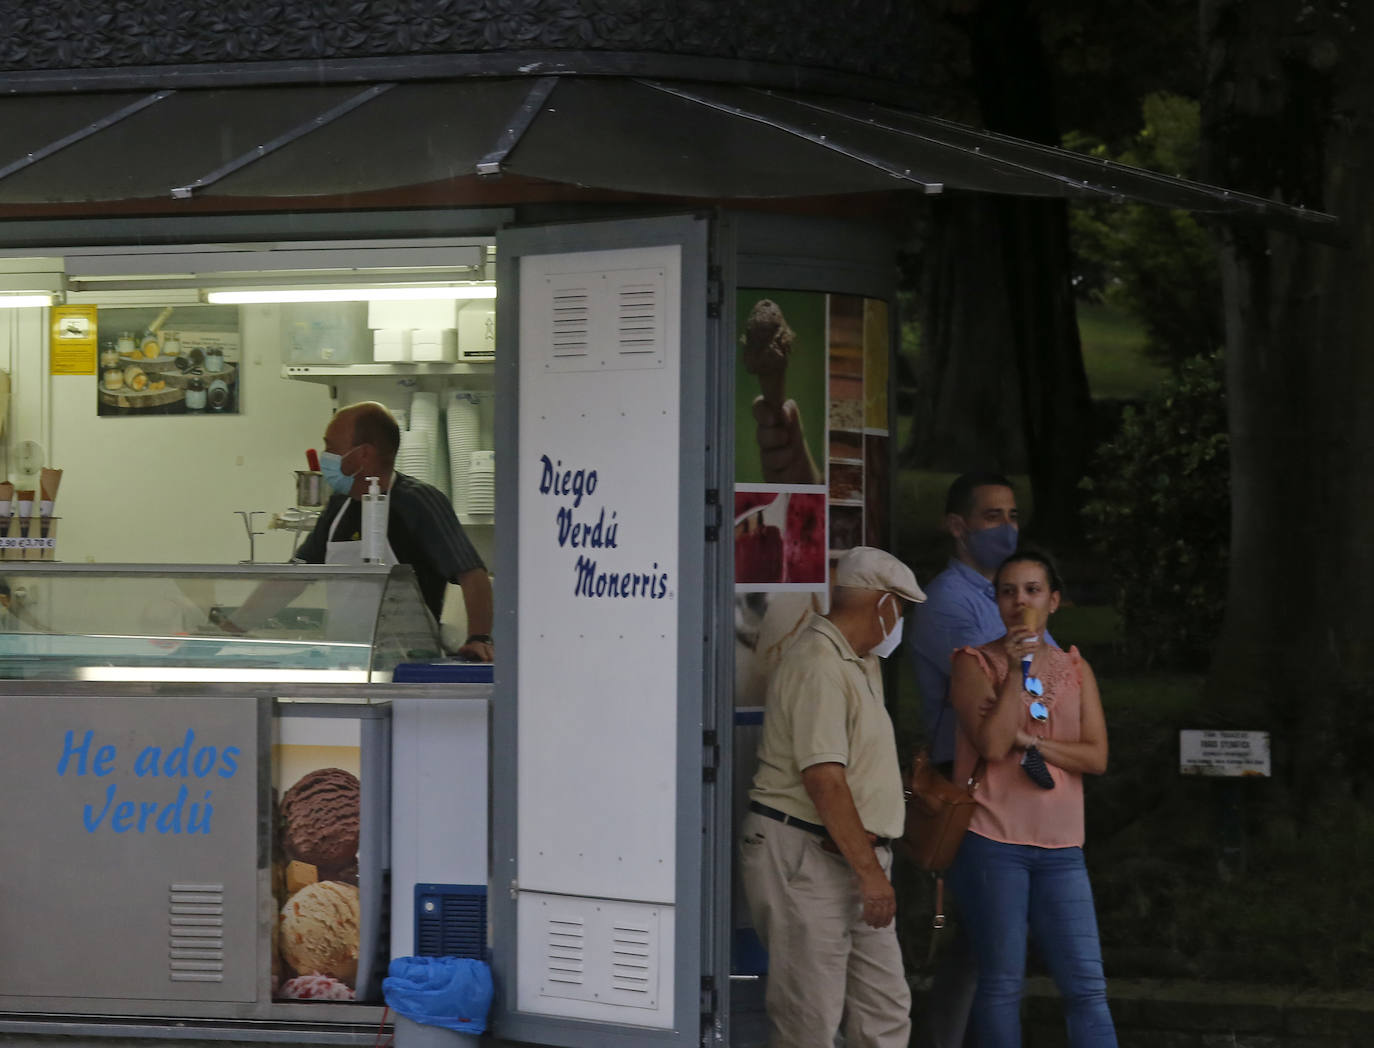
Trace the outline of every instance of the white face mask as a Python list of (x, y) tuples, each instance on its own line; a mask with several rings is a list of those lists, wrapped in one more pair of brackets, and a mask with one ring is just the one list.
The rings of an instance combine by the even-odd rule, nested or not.
[(902, 640), (904, 620), (899, 614), (893, 627), (885, 635), (882, 641), (871, 649), (871, 652), (881, 658), (887, 658), (898, 646)]

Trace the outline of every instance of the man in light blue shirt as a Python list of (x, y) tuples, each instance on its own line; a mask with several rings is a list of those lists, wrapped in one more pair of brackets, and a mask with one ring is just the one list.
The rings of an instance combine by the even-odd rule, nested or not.
[(912, 608), (908, 646), (921, 696), (923, 721), (931, 746), (932, 760), (938, 765), (951, 764), (954, 758), (955, 716), (946, 703), (953, 651), (964, 646), (977, 646), (1002, 636), (1006, 629), (999, 614), (992, 579), (1001, 562), (1016, 550), (1019, 538), (1019, 518), (1014, 491), (1008, 478), (996, 473), (967, 473), (954, 480), (947, 495), (943, 528), (953, 539), (953, 554), (946, 568), (926, 586), (927, 602)]

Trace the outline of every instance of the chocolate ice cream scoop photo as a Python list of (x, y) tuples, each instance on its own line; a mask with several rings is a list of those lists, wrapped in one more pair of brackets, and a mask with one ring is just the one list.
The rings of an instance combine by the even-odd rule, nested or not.
[(281, 797), (282, 843), (289, 858), (317, 867), (323, 880), (335, 871), (355, 864), (359, 843), (360, 793), (359, 779), (349, 772), (338, 768), (323, 768), (306, 773)]

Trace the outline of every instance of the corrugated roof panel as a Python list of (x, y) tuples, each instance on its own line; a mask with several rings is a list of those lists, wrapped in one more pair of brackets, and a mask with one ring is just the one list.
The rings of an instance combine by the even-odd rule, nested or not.
[(1334, 216), (1206, 184), (958, 124), (911, 111), (867, 102), (809, 98), (773, 92), (752, 92), (793, 106), (814, 107), (860, 130), (860, 141), (875, 142), (874, 135), (890, 143), (885, 149), (893, 155), (919, 154), (931, 148), (953, 149), (976, 159), (991, 171), (1037, 171), (1060, 182), (1062, 196), (1091, 196), (1134, 200), (1168, 208), (1226, 215), (1249, 215), (1307, 234), (1330, 235), (1338, 224)]
[[(1014, 195), (1132, 199), (1166, 207), (1250, 217), (1299, 233), (1333, 239), (1341, 232), (1334, 217), (962, 126), (891, 106), (733, 85), (567, 76), (558, 78), (547, 98), (530, 90), (541, 82), (531, 77), (178, 90), (163, 98), (127, 93), (0, 97), (0, 206), (90, 204), (156, 201), (164, 212), (173, 189), (212, 177), (191, 196), (251, 198), (255, 206), (291, 208), (303, 198), (336, 199), (364, 193), (442, 188), (446, 205), (499, 199), (501, 182), (476, 182), (477, 164), (501, 145), (499, 172), (582, 189), (714, 200), (816, 197), (902, 190), (923, 193), (953, 190)], [(128, 106), (132, 108), (108, 126), (45, 157), (41, 153)], [(531, 123), (519, 134), (522, 106), (536, 111)]]
[[(111, 201), (169, 196), (172, 187), (183, 185), (325, 110), (362, 89), (354, 84), (328, 87), (248, 88), (178, 91), (157, 104), (0, 181), (0, 203)], [(54, 96), (4, 98), (4, 104), (46, 109)]]
[(507, 170), (532, 177), (620, 191), (709, 198), (772, 198), (922, 188), (916, 179), (905, 180), (790, 133), (665, 93), (634, 81), (575, 79), (561, 81), (505, 164)]
[(98, 120), (145, 96), (149, 92), (119, 92), (115, 93), (24, 96), (0, 96), (0, 168), (4, 168), (51, 143), (78, 131)]
[(666, 95), (691, 101), (697, 108), (730, 114), (757, 128), (771, 128), (808, 141), (824, 143), (827, 151), (823, 161), (833, 164), (841, 157), (941, 188), (1033, 196), (1063, 196), (1066, 188), (1059, 180), (1032, 169), (989, 164), (986, 158), (931, 140), (919, 148), (847, 117), (796, 102), (792, 96), (727, 85), (682, 84), (645, 81), (646, 85)]
[(493, 147), (509, 119), (529, 90), (532, 80), (521, 78), (400, 84), (359, 109), (223, 180), (207, 192), (213, 195), (288, 197), (342, 194), (430, 183), (474, 174), (477, 161)]

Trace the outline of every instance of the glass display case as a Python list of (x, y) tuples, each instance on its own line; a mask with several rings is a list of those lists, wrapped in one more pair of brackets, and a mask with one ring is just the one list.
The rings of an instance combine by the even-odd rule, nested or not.
[(435, 659), (442, 655), (437, 625), (423, 601), (410, 567), (285, 565), (66, 565), (35, 562), (0, 571), (0, 680), (363, 683), (389, 681), (397, 664)]

